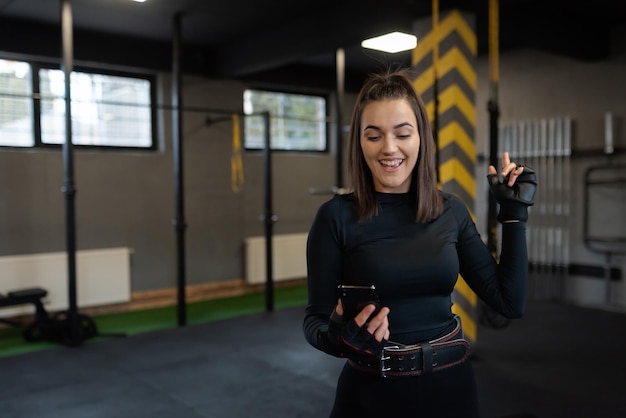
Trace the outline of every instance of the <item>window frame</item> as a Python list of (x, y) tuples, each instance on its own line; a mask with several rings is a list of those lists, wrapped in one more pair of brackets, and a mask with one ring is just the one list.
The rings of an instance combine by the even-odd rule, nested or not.
[[(325, 106), (324, 125), (325, 123), (325, 144), (324, 149), (301, 149), (271, 148), (272, 153), (286, 153), (309, 154), (329, 154), (331, 149), (330, 143), (331, 137), (329, 120), (331, 108), (329, 94), (307, 91), (297, 91), (289, 89), (271, 88), (252, 85), (243, 88), (242, 101), (244, 98), (245, 92), (250, 90), (271, 93), (290, 95), (315, 97), (324, 100)], [(251, 148), (246, 145), (246, 138), (245, 119), (251, 116), (259, 116), (263, 114), (264, 110), (254, 110), (251, 114), (246, 114), (244, 108), (243, 112), (242, 131), (242, 148), (248, 153), (260, 153), (264, 152), (265, 147), (257, 148)], [(279, 117), (270, 112), (270, 129), (272, 125), (272, 120)]]
[[(79, 149), (105, 151), (113, 151), (126, 150), (150, 152), (158, 150), (158, 115), (156, 102), (157, 96), (156, 76), (151, 74), (118, 70), (99, 68), (81, 65), (75, 65), (72, 71), (81, 73), (123, 77), (148, 81), (150, 88), (149, 98), (150, 102), (150, 123), (151, 137), (150, 146), (108, 145), (79, 144), (73, 143), (72, 148)], [(48, 70), (61, 70), (61, 65), (48, 62), (12, 57), (0, 56), (1, 59), (27, 63), (30, 67), (30, 79), (32, 90), (32, 107), (33, 111), (32, 118), (34, 142), (32, 146), (0, 145), (0, 149), (21, 150), (46, 149), (61, 149), (64, 143), (46, 143), (42, 142), (41, 119), (41, 105), (42, 101), (39, 71), (43, 69)]]

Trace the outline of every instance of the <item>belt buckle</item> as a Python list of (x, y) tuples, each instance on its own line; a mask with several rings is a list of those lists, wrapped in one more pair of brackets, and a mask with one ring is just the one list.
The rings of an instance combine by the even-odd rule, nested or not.
[(387, 372), (391, 370), (391, 368), (386, 366), (385, 362), (390, 359), (390, 355), (386, 355), (385, 350), (388, 349), (396, 349), (400, 348), (399, 346), (395, 345), (393, 346), (389, 346), (385, 347), (381, 350), (380, 359), (380, 375), (383, 379), (387, 377)]

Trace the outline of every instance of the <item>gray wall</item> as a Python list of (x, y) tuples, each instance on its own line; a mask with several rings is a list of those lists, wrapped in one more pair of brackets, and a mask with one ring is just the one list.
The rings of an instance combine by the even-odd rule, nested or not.
[[(174, 216), (174, 184), (171, 142), (171, 113), (162, 110), (159, 114), (162, 149), (155, 153), (87, 151), (77, 150), (75, 154), (77, 245), (79, 250), (124, 246), (133, 248), (131, 277), (133, 292), (176, 287), (175, 232), (172, 223)], [(247, 236), (263, 235), (263, 156), (256, 152), (246, 152), (243, 159), (245, 180), (243, 190), (237, 194), (231, 190), (230, 169), (232, 126), (229, 122), (208, 125), (204, 122), (211, 112), (186, 111), (183, 119), (187, 266), (187, 283), (196, 284), (241, 278), (244, 274), (243, 241)], [(582, 62), (531, 50), (502, 53), (500, 57), (500, 92), (501, 122), (548, 117), (571, 116), (575, 121), (574, 147), (583, 151), (603, 148), (603, 113), (610, 110), (623, 125), (626, 115), (626, 37), (623, 31), (614, 35), (621, 40), (612, 60), (601, 62)], [(0, 205), (0, 255), (25, 254), (65, 250), (65, 231), (62, 154), (57, 150), (33, 151), (0, 149), (0, 179), (4, 188)], [(273, 157), (274, 212), (279, 218), (273, 229), (276, 234), (306, 232), (319, 205), (331, 196), (309, 194), (309, 188), (331, 188), (335, 180), (335, 154), (276, 153)], [(244, 85), (226, 80), (209, 80), (196, 77), (184, 77), (184, 106), (193, 108), (241, 110)], [(572, 182), (572, 200), (576, 202), (572, 221), (572, 254), (578, 261), (603, 266), (605, 258), (586, 249), (582, 241), (580, 213), (581, 176), (586, 167), (602, 160), (600, 156), (577, 159)], [(477, 129), (477, 153), (487, 155), (487, 57), (478, 59)], [(480, 230), (484, 230), (486, 186), (481, 180), (486, 172), (485, 163), (479, 163), (476, 169), (478, 192), (475, 209)], [(168, 73), (159, 76), (159, 102), (166, 105), (170, 100), (170, 79)], [(616, 306), (626, 306), (626, 291), (620, 281), (614, 290)], [(626, 146), (625, 129), (619, 129), (616, 146)], [(626, 271), (624, 257), (616, 257), (615, 263)], [(348, 110), (355, 97), (348, 95), (346, 101)]]
[[(133, 248), (131, 275), (132, 292), (175, 287), (177, 278), (175, 232), (172, 223), (175, 216), (173, 162), (171, 140), (171, 112), (162, 110), (159, 115), (163, 148), (155, 153), (75, 150), (77, 250), (116, 247)], [(257, 152), (245, 153), (243, 160), (245, 183), (241, 192), (236, 193), (231, 190), (232, 123), (228, 122), (206, 125), (207, 116), (225, 116), (208, 112), (186, 111), (184, 115), (184, 160), (187, 284), (196, 284), (244, 277), (243, 241), (246, 236), (264, 235), (264, 225), (260, 218), (264, 211), (263, 174), (263, 156)], [(30, 254), (65, 250), (65, 198), (61, 190), (63, 182), (63, 164), (61, 150), (33, 151), (1, 149), (0, 154), (0, 171), (4, 192), (0, 204), (1, 221), (0, 226), (0, 255)], [(317, 208), (328, 196), (310, 195), (309, 187), (331, 188), (335, 178), (335, 163), (332, 156), (316, 154), (301, 155), (277, 153), (273, 157), (273, 209), (279, 220), (274, 227), (275, 234), (307, 231)], [(190, 77), (185, 79), (183, 98), (185, 107), (241, 111), (243, 86), (239, 83)], [(171, 80), (167, 74), (159, 78), (160, 104), (169, 104)]]
[[(573, 122), (572, 143), (573, 151), (570, 185), (571, 216), (568, 221), (571, 233), (569, 242), (571, 263), (600, 267), (612, 266), (621, 269), (623, 277), (626, 272), (626, 257), (623, 253), (612, 255), (609, 262), (606, 254), (591, 251), (584, 243), (583, 222), (584, 174), (589, 167), (608, 164), (609, 157), (602, 154), (605, 139), (604, 112), (612, 112), (616, 127), (615, 146), (622, 152), (610, 158), (612, 164), (626, 164), (626, 59), (626, 26), (614, 33), (614, 49), (610, 60), (601, 62), (584, 62), (533, 50), (520, 50), (502, 53), (500, 59), (499, 103), (502, 123), (561, 117), (570, 117)], [(573, 303), (622, 310), (626, 309), (626, 277), (608, 286), (602, 278), (590, 277), (569, 277), (564, 280), (564, 299)], [(488, 62), (486, 58), (479, 60), (478, 69), (479, 84), (477, 98), (477, 153), (488, 156), (488, 117), (486, 106), (488, 99)], [(476, 166), (477, 185), (480, 196), (486, 196), (487, 190), (486, 184), (480, 180), (487, 170), (486, 163), (481, 163)], [(593, 221), (604, 224), (606, 229), (623, 228), (624, 222), (611, 216)], [(486, 218), (486, 197), (477, 197), (478, 222)], [(607, 201), (607, 205), (620, 205), (622, 212), (626, 206), (621, 192), (621, 200)], [(626, 230), (622, 230), (620, 236), (626, 236)]]

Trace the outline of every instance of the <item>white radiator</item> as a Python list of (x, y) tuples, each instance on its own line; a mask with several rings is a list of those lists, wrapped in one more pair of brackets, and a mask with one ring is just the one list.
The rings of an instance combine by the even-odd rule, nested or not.
[[(298, 233), (296, 234), (286, 234), (274, 235), (272, 238), (272, 273), (274, 281), (305, 278), (307, 273), (306, 266), (306, 249), (307, 233)], [(245, 274), (246, 282), (250, 284), (266, 283), (266, 238), (263, 236), (245, 238)]]
[[(76, 286), (78, 307), (89, 307), (116, 303), (129, 302), (131, 297), (130, 284), (130, 260), (131, 248), (114, 248), (76, 251)], [(67, 255), (66, 251), (50, 253), (8, 256), (0, 256), (0, 293), (6, 294), (10, 291), (33, 287), (40, 287), (49, 291), (44, 304), (47, 311), (52, 312), (65, 310), (69, 307)], [(0, 309), (0, 317), (34, 313), (34, 305), (25, 305)]]

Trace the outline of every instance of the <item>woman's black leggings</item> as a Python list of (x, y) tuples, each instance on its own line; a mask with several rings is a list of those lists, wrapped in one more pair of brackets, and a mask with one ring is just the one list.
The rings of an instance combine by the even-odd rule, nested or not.
[(471, 363), (468, 358), (465, 362), (447, 369), (421, 376), (390, 379), (381, 377), (373, 373), (356, 370), (347, 362), (339, 377), (334, 405), (329, 418), (374, 418), (397, 417), (407, 418), (422, 417), (427, 418), (448, 417), (479, 418), (479, 411), (475, 379)]

